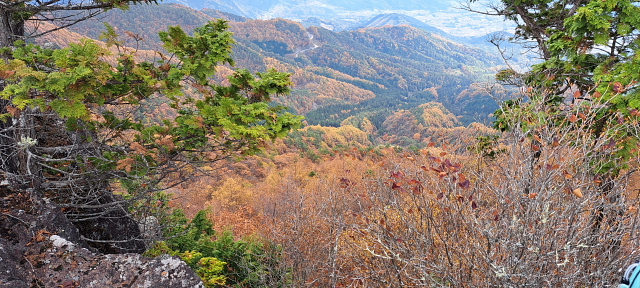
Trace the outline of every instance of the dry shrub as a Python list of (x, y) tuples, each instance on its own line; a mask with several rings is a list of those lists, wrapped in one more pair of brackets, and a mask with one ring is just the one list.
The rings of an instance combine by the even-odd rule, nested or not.
[[(280, 171), (279, 183), (263, 198), (263, 212), (269, 225), (263, 225), (263, 233), (282, 244), (294, 272), (295, 286), (340, 287), (603, 287), (618, 284), (619, 272), (637, 256), (637, 197), (625, 192), (632, 169), (618, 175), (595, 172), (605, 164), (624, 165), (610, 156), (614, 149), (605, 135), (598, 139), (577, 130), (543, 127), (535, 129), (535, 135), (515, 132), (503, 135), (499, 146), (506, 149), (493, 160), (470, 152), (450, 154), (441, 148), (414, 155), (386, 152), (386, 156), (344, 157), (320, 163), (315, 176), (306, 178), (285, 169)], [(447, 147), (453, 151), (462, 151), (457, 147)]]
[(625, 197), (626, 175), (614, 176), (594, 173), (594, 166), (605, 165), (608, 139), (579, 138), (579, 133), (571, 135), (548, 129), (540, 129), (532, 140), (517, 132), (503, 137), (509, 149), (493, 161), (467, 166), (460, 163), (474, 163), (470, 160), (457, 162), (446, 155), (428, 156), (419, 160), (417, 164), (388, 170), (389, 178), (372, 181), (368, 186), (370, 208), (354, 216), (344, 242), (348, 248), (343, 254), (346, 262), (356, 263), (359, 269), (350, 271), (354, 286), (372, 287), (431, 286), (460, 287), (602, 287), (616, 284), (621, 269), (637, 256), (635, 229), (637, 217), (637, 198)]
[(370, 158), (362, 160), (363, 156), (360, 152), (354, 151), (348, 155), (343, 155), (315, 164), (305, 158), (284, 168), (274, 170), (263, 187), (257, 187), (262, 193), (260, 204), (261, 210), (265, 216), (261, 231), (266, 237), (282, 245), (285, 253), (285, 262), (293, 271), (293, 286), (332, 287), (344, 282), (344, 271), (349, 268), (343, 263), (342, 248), (342, 240), (351, 212), (363, 209), (355, 198), (361, 197), (358, 193), (367, 189), (365, 178), (377, 174), (376, 163)]

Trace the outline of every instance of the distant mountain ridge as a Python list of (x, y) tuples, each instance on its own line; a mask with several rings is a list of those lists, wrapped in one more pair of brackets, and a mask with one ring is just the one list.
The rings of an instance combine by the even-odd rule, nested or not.
[(264, 18), (270, 15), (277, 17), (281, 17), (283, 13), (291, 13), (295, 11), (304, 12), (320, 12), (334, 14), (344, 11), (355, 11), (367, 9), (388, 10), (436, 10), (447, 9), (453, 1), (419, 0), (352, 0), (348, 1), (338, 0), (327, 0), (323, 1), (313, 0), (262, 0), (258, 1), (254, 0), (173, 0), (169, 2), (179, 3), (197, 9), (209, 8), (224, 11), (246, 17), (253, 18)]
[(367, 21), (363, 22), (349, 30), (355, 30), (365, 28), (370, 28), (388, 26), (396, 26), (407, 25), (424, 30), (429, 32), (438, 34), (447, 37), (451, 37), (451, 35), (442, 30), (435, 27), (427, 24), (414, 18), (403, 14), (395, 13), (391, 13), (387, 14), (382, 14), (378, 15)]
[(314, 25), (335, 31), (340, 31), (351, 28), (380, 14), (398, 13), (410, 16), (446, 32), (452, 35), (461, 36), (478, 36), (488, 34), (492, 32), (513, 29), (512, 25), (502, 21), (501, 17), (491, 16), (468, 12), (462, 9), (456, 9), (461, 3), (457, 0), (322, 0), (166, 0), (175, 3), (179, 3), (195, 9), (202, 9), (206, 8), (219, 10), (254, 19), (265, 19), (283, 18), (305, 23), (306, 26)]

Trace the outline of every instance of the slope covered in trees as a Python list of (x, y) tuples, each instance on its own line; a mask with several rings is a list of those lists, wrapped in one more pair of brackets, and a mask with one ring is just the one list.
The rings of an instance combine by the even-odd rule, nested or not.
[[(399, 287), (404, 286), (449, 287), (605, 287), (617, 285), (621, 270), (638, 258), (638, 198), (636, 187), (639, 158), (638, 65), (638, 5), (637, 1), (519, 1), (501, 0), (492, 12), (520, 22), (515, 37), (536, 47), (543, 61), (524, 74), (507, 68), (496, 76), (498, 80), (522, 88), (519, 97), (501, 103), (494, 131), (458, 142), (428, 143), (424, 149), (409, 152), (391, 148), (366, 149), (358, 148), (324, 155), (324, 160), (289, 157), (289, 165), (268, 166), (263, 182), (251, 183), (252, 191), (262, 191), (255, 202), (248, 201), (244, 204), (262, 212), (256, 230), (286, 244), (286, 261), (296, 268), (294, 278), (299, 286)], [(441, 107), (426, 104), (421, 115), (410, 109), (398, 110), (380, 122), (390, 129), (407, 128), (403, 136), (420, 131), (421, 120), (427, 122), (429, 114), (451, 119)], [(308, 128), (295, 144), (306, 150), (325, 135)], [(344, 124), (370, 129), (369, 119), (350, 117)], [(463, 91), (465, 97), (476, 95), (478, 86)]]
[[(243, 21), (230, 23), (236, 42), (234, 56), (239, 66), (246, 67), (253, 71), (260, 71), (272, 67), (291, 73), (294, 84), (291, 97), (281, 102), (306, 117), (308, 123), (314, 125), (337, 126), (348, 117), (369, 117), (378, 129), (391, 110), (412, 109), (422, 104), (433, 101), (441, 102), (448, 110), (461, 117), (461, 124), (466, 125), (474, 121), (485, 122), (497, 106), (487, 88), (473, 83), (486, 82), (494, 72), (492, 67), (501, 64), (497, 57), (481, 50), (467, 47), (432, 33), (409, 26), (381, 27), (336, 33), (319, 27), (306, 28), (295, 22), (281, 19), (267, 20), (248, 20), (227, 15), (228, 19)], [(205, 20), (206, 13), (217, 16), (212, 10), (196, 11), (180, 5), (159, 5), (159, 14), (144, 12), (149, 6), (133, 6), (129, 12), (112, 11), (102, 18), (121, 31), (130, 31), (145, 40), (138, 43), (129, 43), (145, 49), (158, 47), (154, 32), (168, 23), (184, 22), (184, 26), (189, 27)], [(76, 32), (93, 31), (99, 23), (83, 24), (74, 27)], [(145, 28), (135, 24), (145, 22)]]
[[(135, 241), (161, 239), (146, 253), (164, 262), (167, 254), (182, 257), (210, 286), (263, 287), (287, 286), (300, 287), (603, 287), (615, 286), (621, 269), (638, 257), (638, 212), (637, 169), (640, 158), (640, 103), (638, 89), (638, 5), (632, 1), (501, 1), (496, 13), (520, 21), (516, 36), (533, 42), (543, 61), (524, 74), (509, 68), (496, 74), (499, 82), (520, 87), (517, 97), (500, 103), (493, 129), (477, 124), (457, 128), (460, 119), (446, 108), (449, 103), (481, 103), (484, 86), (464, 83), (483, 63), (466, 58), (476, 52), (446, 41), (429, 42), (421, 31), (405, 27), (385, 27), (336, 34), (284, 20), (246, 21), (235, 30), (245, 44), (237, 55), (252, 55), (256, 61), (247, 61), (252, 70), (271, 67), (303, 74), (294, 76), (309, 91), (351, 89), (342, 82), (363, 90), (348, 97), (325, 97), (337, 103), (311, 109), (307, 116), (330, 114), (322, 120), (334, 127), (310, 125), (294, 132), (301, 119), (269, 103), (271, 96), (286, 93), (293, 77), (273, 71), (255, 74), (214, 63), (229, 62), (230, 37), (223, 22), (212, 22), (189, 35), (175, 26), (160, 36), (178, 62), (157, 54), (161, 62), (138, 61), (109, 28), (103, 39), (122, 53), (114, 55), (95, 42), (86, 40), (55, 50), (18, 42), (1, 50), (2, 118), (0, 204), (0, 245), (23, 250), (8, 255), (3, 248), (0, 255), (22, 266), (16, 275), (37, 276), (32, 285), (44, 286), (39, 278), (76, 266), (85, 254), (60, 249), (68, 245), (43, 228), (66, 232), (79, 246), (97, 249), (143, 250)], [(174, 116), (148, 122), (149, 111), (131, 111), (158, 99), (168, 96), (160, 105)], [(438, 85), (409, 82), (412, 72), (429, 81), (432, 74), (452, 81)], [(40, 218), (73, 220), (62, 228), (30, 223)], [(144, 229), (154, 218), (166, 221), (163, 231)], [(179, 213), (168, 214), (170, 205), (184, 207), (192, 220)], [(257, 33), (262, 26), (275, 30), (272, 39)], [(126, 238), (100, 239), (100, 230)], [(249, 236), (239, 241), (223, 228)], [(47, 261), (64, 259), (68, 265), (49, 266)], [(74, 279), (50, 285), (77, 286)], [(9, 275), (16, 267), (1, 268), (0, 276)], [(80, 224), (98, 218), (98, 228)], [(423, 61), (432, 61), (431, 70), (421, 70)], [(401, 49), (411, 56), (403, 60), (396, 57)], [(115, 219), (127, 219), (123, 226), (112, 225)], [(241, 161), (234, 157), (258, 153)], [(170, 187), (176, 198), (163, 193)], [(409, 150), (392, 144), (412, 145)], [(429, 51), (452, 52), (431, 55)], [(374, 145), (375, 139), (389, 145)]]
[[(35, 285), (88, 285), (86, 277), (76, 277), (79, 260), (97, 257), (96, 253), (141, 253), (152, 247), (159, 246), (147, 252), (151, 256), (166, 254), (180, 257), (203, 278), (207, 287), (226, 284), (239, 285), (264, 281), (249, 278), (257, 266), (267, 263), (250, 255), (260, 255), (268, 243), (235, 241), (229, 233), (214, 241), (210, 225), (201, 215), (189, 221), (180, 212), (169, 207), (165, 190), (199, 174), (199, 163), (221, 161), (228, 158), (254, 154), (269, 141), (284, 136), (301, 125), (301, 118), (286, 111), (286, 107), (270, 104), (272, 98), (288, 94), (291, 83), (289, 75), (272, 69), (254, 74), (245, 69), (234, 70), (223, 84), (212, 81), (218, 66), (235, 63), (230, 56), (233, 41), (225, 20), (209, 22), (187, 33), (176, 25), (158, 33), (166, 53), (157, 52), (158, 58), (139, 57), (136, 50), (125, 47), (115, 29), (107, 25), (99, 43), (86, 38), (60, 48), (39, 46), (18, 40), (9, 45), (0, 41), (0, 126), (2, 130), (0, 143), (2, 246), (10, 248), (16, 269)], [(151, 269), (163, 274), (154, 285), (202, 287), (200, 280), (176, 258), (167, 261), (132, 260), (131, 266), (141, 274)], [(69, 253), (70, 274), (41, 278), (45, 271), (22, 271), (20, 265), (29, 261), (59, 261), (61, 253)], [(157, 98), (169, 105), (175, 113), (172, 117), (151, 123), (139, 117), (138, 111)], [(32, 237), (29, 245), (57, 246), (61, 252), (45, 260), (44, 248), (37, 252), (24, 248), (29, 233)], [(86, 7), (69, 2), (76, 10), (113, 8), (115, 3), (105, 2)], [(118, 271), (121, 280), (133, 286), (140, 275), (126, 274)], [(55, 2), (39, 3), (38, 9), (67, 11), (69, 7), (44, 7)], [(12, 29), (9, 38), (27, 38), (22, 29)], [(110, 282), (113, 275), (95, 275), (97, 283)], [(42, 218), (24, 228), (22, 218)], [(72, 252), (75, 245), (90, 249), (78, 254)], [(52, 33), (57, 27), (44, 25), (36, 27)], [(218, 246), (217, 253), (205, 250), (212, 245)], [(18, 10), (2, 10), (10, 14), (22, 12)], [(51, 213), (60, 223), (52, 224)], [(63, 13), (62, 20), (75, 16)], [(72, 238), (70, 243), (57, 234)], [(24, 204), (16, 203), (15, 199), (26, 200)], [(21, 19), (35, 22), (41, 19)]]

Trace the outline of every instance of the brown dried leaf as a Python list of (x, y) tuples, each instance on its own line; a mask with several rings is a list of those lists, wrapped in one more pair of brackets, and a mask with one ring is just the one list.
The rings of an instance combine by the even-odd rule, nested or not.
[(586, 120), (587, 117), (586, 116), (584, 113), (578, 113), (578, 117), (579, 117), (584, 120)]
[(592, 96), (594, 97), (592, 98), (598, 98), (602, 97), (602, 94), (600, 92), (596, 91), (597, 92), (594, 92)]
[(132, 168), (132, 165), (136, 163), (135, 159), (131, 158), (126, 158), (118, 161), (117, 160), (117, 164), (116, 169), (122, 170), (123, 169), (127, 172), (131, 172)]
[(91, 113), (90, 118), (90, 120), (95, 122), (102, 123), (106, 123), (106, 119), (103, 116), (103, 115), (96, 113)]
[(581, 98), (582, 96), (582, 92), (578, 90), (578, 92), (577, 90), (574, 94), (574, 98)]
[(564, 172), (563, 170), (563, 174), (565, 177), (565, 179), (573, 179), (573, 175), (572, 175), (565, 170)]
[(12, 76), (17, 72), (13, 70), (3, 70), (1, 71), (0, 72), (0, 78), (4, 79), (8, 78)]
[(6, 108), (7, 112), (11, 114), (14, 117), (18, 117), (20, 114), (20, 109), (14, 106), (6, 106)]
[(129, 148), (133, 150), (135, 154), (145, 154), (149, 151), (147, 149), (138, 142), (134, 142), (132, 143), (131, 143)]
[(595, 183), (599, 184), (603, 182), (602, 181), (599, 175), (595, 175), (594, 178), (594, 183)]
[(162, 146), (165, 146), (170, 149), (174, 149), (175, 147), (175, 143), (174, 145), (172, 138), (174, 138), (170, 135), (166, 135), (159, 139), (155, 139), (155, 143)]
[(572, 191), (572, 194), (579, 198), (582, 198), (583, 196), (583, 192), (582, 194), (581, 188), (577, 188)]

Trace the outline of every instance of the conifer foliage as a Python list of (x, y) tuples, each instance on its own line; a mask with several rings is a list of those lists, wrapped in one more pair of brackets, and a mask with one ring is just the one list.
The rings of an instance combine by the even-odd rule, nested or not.
[[(92, 40), (86, 40), (63, 49), (53, 50), (18, 41), (13, 46), (1, 48), (0, 79), (4, 87), (0, 93), (3, 102), (2, 127), (2, 170), (11, 184), (41, 193), (59, 203), (89, 241), (106, 252), (141, 250), (140, 243), (134, 243), (132, 247), (123, 244), (138, 238), (137, 226), (132, 224), (129, 232), (123, 230), (119, 239), (105, 239), (104, 231), (122, 230), (115, 221), (112, 226), (104, 226), (110, 219), (125, 218), (129, 213), (125, 207), (132, 201), (155, 203), (155, 192), (178, 184), (199, 172), (194, 163), (218, 160), (255, 153), (266, 142), (285, 135), (300, 124), (302, 118), (284, 111), (285, 107), (270, 105), (271, 97), (287, 94), (291, 83), (288, 74), (272, 70), (254, 75), (241, 69), (229, 77), (228, 86), (208, 81), (215, 73), (217, 65), (233, 64), (230, 54), (233, 40), (225, 22), (220, 20), (196, 29), (191, 37), (179, 27), (171, 27), (160, 35), (170, 55), (160, 54), (154, 62), (138, 62), (134, 52), (125, 48), (112, 28), (108, 27), (102, 38), (110, 48), (119, 52), (115, 55)], [(167, 103), (175, 110), (177, 117), (152, 125), (144, 125), (136, 111), (144, 108), (151, 96)], [(114, 196), (113, 189), (118, 189), (123, 195)], [(99, 230), (94, 225), (103, 225)]]

